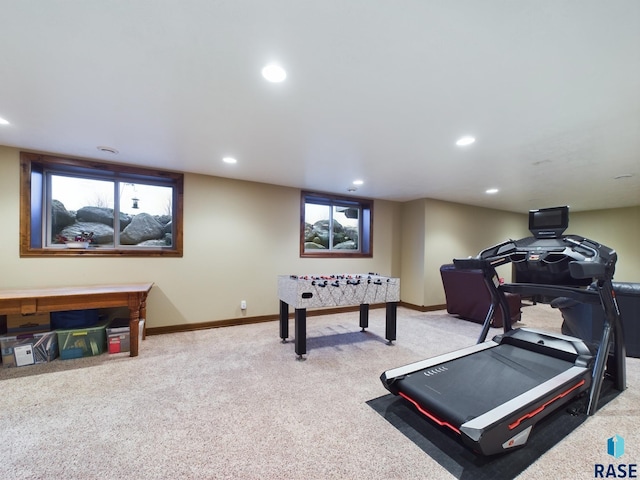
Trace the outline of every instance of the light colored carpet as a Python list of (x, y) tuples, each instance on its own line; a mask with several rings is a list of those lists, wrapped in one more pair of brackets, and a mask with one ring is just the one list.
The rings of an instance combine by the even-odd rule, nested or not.
[[(280, 344), (276, 322), (147, 337), (136, 359), (121, 354), (74, 360), (57, 360), (49, 364), (0, 370), (0, 428), (3, 434), (0, 449), (0, 478), (5, 479), (267, 479), (451, 479), (451, 475), (365, 403), (387, 393), (378, 378), (384, 370), (474, 344), (480, 331), (480, 325), (457, 319), (442, 312), (423, 313), (399, 308), (397, 342), (391, 347), (384, 343), (384, 309), (371, 310), (369, 332), (359, 332), (357, 312), (308, 318), (307, 361), (296, 361), (293, 343)], [(626, 453), (619, 461), (636, 464), (640, 456), (640, 360), (627, 359), (629, 388), (519, 476), (523, 479), (554, 478), (568, 479), (593, 478), (594, 463), (610, 463), (614, 459), (606, 454), (606, 439), (617, 433), (625, 439)], [(559, 331), (559, 314), (544, 305), (524, 307), (523, 325)]]

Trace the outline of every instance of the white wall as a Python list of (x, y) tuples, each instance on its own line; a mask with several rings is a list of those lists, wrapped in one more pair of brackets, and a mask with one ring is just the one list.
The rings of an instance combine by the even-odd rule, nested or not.
[[(463, 258), (476, 255), (483, 249), (511, 238), (521, 238), (529, 235), (527, 214), (518, 214), (430, 199), (422, 199), (402, 204), (403, 229), (402, 246), (402, 300), (414, 305), (430, 307), (446, 304), (439, 268), (442, 264), (451, 263), (454, 258)], [(498, 273), (509, 281), (511, 277), (511, 269), (507, 266), (499, 268)]]
[(424, 276), (425, 266), (425, 230), (424, 199), (403, 203), (401, 211), (401, 224), (402, 232), (401, 243), (402, 247), (401, 264), (401, 299), (411, 304), (420, 306), (424, 305), (424, 286), (425, 280)]
[[(420, 306), (438, 306), (446, 303), (439, 270), (442, 264), (451, 262), (453, 258), (461, 258), (477, 255), (481, 250), (509, 239), (517, 239), (529, 236), (528, 223), (528, 211), (521, 214), (428, 199), (403, 204), (403, 213), (408, 220), (404, 222), (404, 232), (410, 239), (403, 239), (402, 272), (403, 277), (402, 300)], [(625, 208), (584, 212), (570, 212), (570, 224), (567, 232), (589, 238), (616, 250), (618, 257), (614, 281), (640, 282), (640, 251), (638, 240), (640, 236), (640, 206)], [(511, 281), (511, 264), (498, 267), (498, 274), (507, 281)], [(406, 281), (416, 282), (409, 291)], [(422, 273), (416, 269), (416, 265), (423, 265)], [(412, 268), (406, 274), (404, 267), (408, 265)], [(423, 231), (416, 231), (421, 224)], [(419, 218), (422, 211), (424, 222)], [(422, 291), (417, 292), (418, 284)], [(405, 294), (411, 291), (411, 296)]]
[[(148, 300), (148, 327), (157, 327), (278, 314), (276, 278), (281, 274), (321, 274), (371, 272), (401, 277), (401, 300), (417, 306), (443, 305), (445, 301), (438, 267), (456, 257), (475, 255), (482, 249), (508, 239), (529, 236), (527, 214), (518, 214), (428, 199), (400, 203), (376, 200), (374, 206), (374, 257), (370, 259), (309, 259), (299, 257), (300, 190), (194, 174), (185, 174), (184, 215), (184, 256), (180, 258), (19, 258), (19, 149), (0, 146), (0, 216), (3, 220), (3, 233), (0, 237), (0, 288), (63, 286), (151, 281), (156, 282)], [(621, 209), (571, 213), (569, 233), (580, 234), (616, 249), (619, 257), (615, 280), (640, 282), (640, 257), (637, 240), (640, 236), (640, 207)], [(505, 265), (499, 274), (510, 280), (510, 269)], [(248, 308), (244, 314), (239, 307), (241, 300), (247, 300)]]
[[(299, 258), (300, 190), (194, 174), (185, 174), (184, 199), (184, 256), (180, 258), (99, 258), (86, 256), (77, 258), (19, 258), (19, 150), (0, 146), (0, 216), (3, 220), (3, 234), (0, 238), (0, 288), (64, 286), (151, 281), (155, 283), (148, 300), (148, 327), (155, 327), (278, 314), (277, 275), (285, 274), (377, 272), (384, 275), (399, 275), (399, 203), (374, 201), (374, 258), (320, 259)], [(240, 310), (240, 300), (246, 300), (249, 306), (245, 314)]]
[(591, 239), (616, 250), (618, 257), (614, 281), (619, 282), (640, 282), (640, 206), (625, 208), (600, 210), (585, 212), (570, 212), (570, 218), (569, 227), (566, 233), (572, 233)]
[[(442, 264), (451, 263), (454, 258), (463, 258), (476, 255), (484, 249), (510, 239), (522, 238), (530, 235), (528, 228), (528, 214), (520, 214), (435, 200), (426, 200), (425, 211), (426, 239), (425, 283), (425, 305), (445, 304), (445, 299), (439, 269)], [(498, 274), (507, 281), (511, 281), (511, 267), (506, 265), (498, 268)]]

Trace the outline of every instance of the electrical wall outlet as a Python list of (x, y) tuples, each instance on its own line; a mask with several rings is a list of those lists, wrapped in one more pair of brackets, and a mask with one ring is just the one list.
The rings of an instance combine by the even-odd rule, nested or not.
[(240, 303), (240, 306), (241, 310), (246, 310), (247, 308), (247, 302), (244, 300), (243, 299)]

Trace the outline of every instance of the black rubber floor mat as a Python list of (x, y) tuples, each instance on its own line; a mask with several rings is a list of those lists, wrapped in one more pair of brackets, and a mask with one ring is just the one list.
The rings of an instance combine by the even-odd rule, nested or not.
[[(525, 447), (504, 454), (487, 457), (476, 454), (462, 444), (456, 434), (429, 421), (410, 404), (400, 397), (389, 394), (369, 401), (366, 403), (456, 478), (463, 480), (509, 480), (513, 479), (581, 424), (588, 418), (584, 413), (574, 413), (574, 410), (584, 411), (584, 398), (577, 399), (547, 417), (535, 425)], [(612, 388), (604, 389), (599, 404), (603, 406), (616, 396), (619, 392)]]

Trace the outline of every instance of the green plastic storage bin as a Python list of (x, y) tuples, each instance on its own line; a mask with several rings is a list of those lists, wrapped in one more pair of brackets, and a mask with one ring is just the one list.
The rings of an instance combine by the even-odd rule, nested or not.
[(56, 330), (58, 337), (58, 343), (61, 359), (70, 359), (100, 355), (106, 351), (106, 329), (107, 321), (94, 327), (90, 327), (78, 329), (62, 329)]

